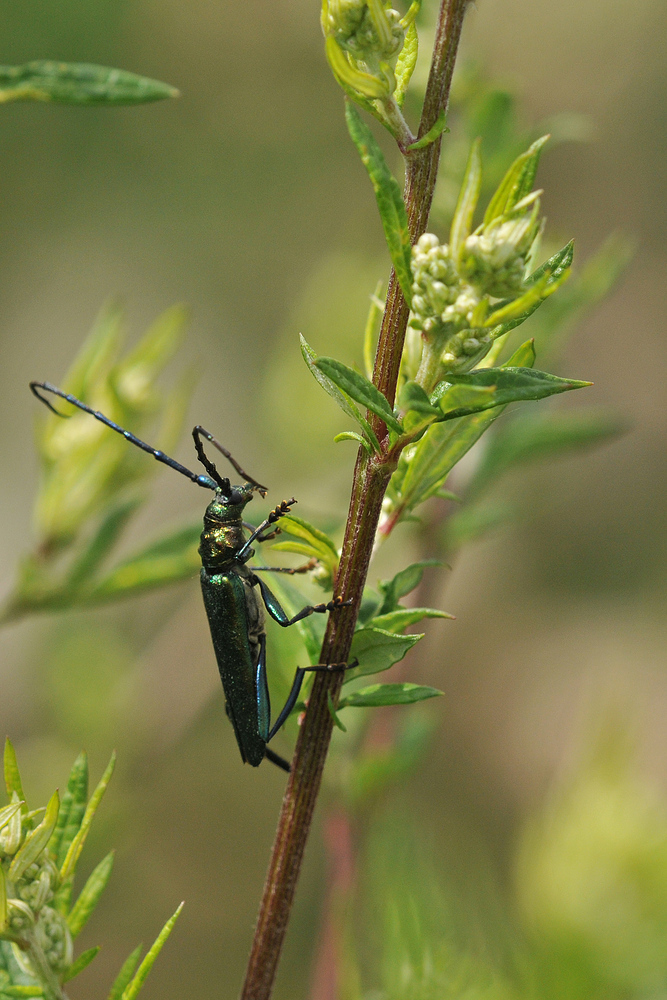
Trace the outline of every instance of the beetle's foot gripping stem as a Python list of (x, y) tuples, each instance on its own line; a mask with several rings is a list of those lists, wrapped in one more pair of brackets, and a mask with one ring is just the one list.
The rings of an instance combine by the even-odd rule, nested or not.
[(319, 605), (313, 610), (322, 611), (331, 611), (341, 609), (341, 608), (350, 606), (354, 603), (352, 599), (345, 600), (340, 596), (334, 596), (331, 601), (326, 604)]
[(304, 668), (300, 668), (305, 672), (324, 672), (329, 673), (344, 672), (348, 670), (356, 668), (359, 664), (359, 660), (355, 657), (353, 661), (349, 663), (344, 662), (327, 664), (317, 664)]

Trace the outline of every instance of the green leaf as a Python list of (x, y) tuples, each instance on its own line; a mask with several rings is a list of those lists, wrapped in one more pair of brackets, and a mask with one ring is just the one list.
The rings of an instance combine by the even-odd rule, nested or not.
[(191, 578), (197, 573), (201, 565), (197, 547), (202, 528), (199, 524), (179, 529), (150, 545), (111, 570), (109, 574), (77, 597), (77, 603), (93, 604), (115, 599), (146, 590)]
[(478, 389), (492, 390), (492, 399), (486, 403), (480, 399), (480, 403), (461, 406), (455, 405), (455, 410), (450, 410), (447, 403), (448, 392), (441, 397), (440, 404), (447, 419), (484, 409), (489, 406), (502, 405), (517, 401), (534, 401), (562, 392), (589, 386), (590, 382), (562, 378), (545, 372), (526, 367), (504, 367), (480, 369), (467, 373), (448, 375), (448, 379), (455, 384)]
[(442, 110), (433, 126), (419, 139), (407, 147), (407, 151), (410, 152), (424, 148), (436, 141), (444, 132), (450, 131), (446, 126), (446, 111)]
[(370, 297), (370, 304), (364, 332), (364, 365), (367, 378), (372, 381), (373, 371), (373, 361), (376, 327), (385, 307), (385, 302), (380, 298), (383, 284), (382, 280), (379, 280), (376, 285), (375, 292)]
[(327, 704), (330, 715), (336, 727), (343, 732), (347, 732), (347, 729), (340, 719), (333, 704), (333, 702), (330, 691), (327, 691)]
[(140, 991), (154, 963), (171, 932), (176, 921), (184, 905), (182, 902), (173, 915), (166, 923), (142, 962), (133, 978), (122, 994), (122, 1000), (134, 1000)]
[(345, 431), (336, 435), (333, 439), (335, 443), (338, 443), (345, 440), (350, 440), (354, 441), (362, 447), (369, 455), (372, 454), (372, 448), (366, 439), (361, 435), (355, 432)]
[(332, 358), (324, 357), (319, 357), (315, 363), (317, 368), (349, 396), (357, 402), (365, 406), (383, 420), (389, 428), (399, 434), (403, 433), (403, 427), (395, 417), (386, 397), (365, 377), (342, 363)]
[(393, 95), (398, 105), (402, 108), (410, 81), (418, 58), (418, 34), (414, 20), (407, 29), (403, 46), (396, 62), (395, 73), (397, 84)]
[(439, 417), (440, 413), (439, 408), (433, 405), (429, 397), (421, 385), (413, 381), (408, 381), (402, 386), (399, 396), (399, 404), (402, 410), (413, 411), (430, 416), (434, 416)]
[(131, 104), (144, 103), (178, 96), (178, 91), (169, 85), (126, 71), (85, 63), (66, 63), (47, 60), (37, 60), (18, 66), (0, 66), (0, 103), (18, 100), (50, 101), (73, 104)]
[[(307, 521), (291, 513), (279, 519), (282, 532), (301, 539), (307, 544), (310, 554), (315, 556), (318, 560), (331, 569), (337, 568), (339, 557), (335, 544), (326, 534)], [(275, 549), (285, 548), (285, 543), (277, 543), (271, 547)]]
[(482, 172), (480, 150), (481, 138), (473, 142), (469, 156), (455, 212), (452, 220), (450, 236), (450, 246), (451, 256), (454, 261), (458, 260), (463, 246), (471, 231), (473, 218), (480, 192)]
[(72, 937), (76, 938), (87, 922), (98, 902), (107, 884), (112, 871), (114, 859), (114, 852), (112, 851), (96, 866), (86, 882), (77, 900), (67, 918), (67, 923)]
[(378, 707), (402, 704), (409, 704), (441, 695), (444, 693), (436, 688), (405, 682), (407, 683), (379, 684), (374, 684), (356, 691), (344, 697), (339, 703), (338, 710), (347, 707)]
[(402, 660), (408, 651), (423, 637), (419, 634), (401, 636), (379, 628), (367, 627), (356, 631), (353, 638), (350, 654), (350, 660), (357, 658), (359, 662), (358, 666), (346, 672), (344, 684), (360, 676), (370, 675), (387, 670), (394, 664)]
[(424, 608), (398, 608), (392, 611), (374, 617), (369, 624), (373, 627), (392, 633), (398, 633), (407, 627), (425, 619), (438, 618), (455, 619), (453, 615), (436, 609)]
[(47, 845), (55, 827), (58, 816), (59, 806), (59, 796), (57, 790), (51, 797), (47, 805), (43, 820), (28, 836), (12, 860), (8, 873), (11, 881), (15, 881), (19, 879), (30, 865), (37, 859)]
[(44, 991), (41, 986), (15, 985), (8, 985), (0, 988), (0, 996), (4, 997), (19, 998), (27, 998), (40, 997), (44, 996)]
[(374, 190), (387, 244), (398, 282), (408, 305), (411, 301), (412, 276), (411, 271), (411, 245), (405, 206), (399, 186), (389, 169), (380, 148), (367, 125), (363, 121), (349, 100), (346, 104), (346, 119), (349, 132), (369, 175)]
[(11, 821), (21, 809), (22, 802), (14, 802), (0, 809), (0, 831), (11, 822)]
[(628, 424), (616, 415), (602, 411), (577, 411), (569, 413), (563, 412), (534, 413), (529, 416), (522, 415), (505, 424), (501, 432), (495, 435), (485, 452), (472, 484), (470, 492), (477, 495), (511, 467), (521, 464), (596, 445), (627, 431)]
[[(412, 511), (419, 504), (440, 490), (449, 472), (494, 422), (503, 411), (503, 407), (496, 407), (454, 420), (434, 424), (416, 446), (412, 453), (403, 453), (389, 486), (388, 495), (392, 505), (389, 515), (389, 528)], [(506, 362), (507, 366), (530, 367), (534, 358), (534, 348), (531, 340), (519, 347)]]
[(84, 585), (95, 572), (102, 561), (113, 549), (132, 516), (142, 504), (142, 498), (134, 497), (115, 505), (104, 517), (93, 537), (86, 547), (84, 551), (73, 564), (69, 573), (66, 586), (68, 590), (73, 591)]
[(377, 438), (368, 422), (346, 393), (342, 392), (335, 382), (328, 378), (316, 364), (318, 359), (316, 354), (300, 334), (301, 350), (306, 364), (316, 380), (324, 389), (338, 404), (344, 412), (359, 424), (373, 449), (379, 454), (381, 450)]
[(422, 580), (424, 569), (428, 567), (443, 566), (442, 562), (438, 560), (424, 560), (410, 565), (396, 574), (390, 581), (379, 581), (379, 589), (383, 595), (383, 600), (377, 615), (383, 615), (395, 610), (401, 597), (405, 596), (416, 588)]
[(121, 1000), (122, 995), (129, 983), (139, 962), (141, 956), (142, 946), (141, 943), (133, 950), (123, 964), (113, 984), (107, 1000)]
[(4, 934), (7, 926), (7, 919), (8, 915), (7, 908), (7, 894), (6, 881), (3, 867), (0, 864), (0, 935)]
[(28, 808), (23, 791), (21, 779), (15, 752), (13, 745), (8, 736), (5, 741), (4, 756), (4, 773), (5, 785), (8, 798), (11, 800), (13, 791), (22, 803), (21, 808), (21, 812), (27, 816)]
[(71, 843), (79, 829), (84, 815), (88, 796), (88, 760), (85, 752), (81, 752), (77, 757), (70, 772), (67, 788), (61, 800), (57, 823), (49, 843), (49, 850), (56, 863), (57, 867), (61, 867)]
[(87, 805), (81, 825), (69, 848), (60, 871), (61, 880), (65, 881), (75, 873), (77, 862), (84, 845), (97, 809), (103, 797), (115, 767), (116, 755), (114, 751), (103, 775), (93, 793)]
[(549, 136), (544, 136), (532, 144), (528, 150), (518, 156), (508, 170), (488, 205), (482, 224), (487, 227), (494, 219), (501, 217), (511, 211), (517, 203), (531, 191), (536, 174), (541, 151)]
[(67, 982), (73, 979), (85, 969), (93, 960), (100, 951), (100, 946), (94, 946), (82, 953), (68, 969), (63, 978), (63, 982)]

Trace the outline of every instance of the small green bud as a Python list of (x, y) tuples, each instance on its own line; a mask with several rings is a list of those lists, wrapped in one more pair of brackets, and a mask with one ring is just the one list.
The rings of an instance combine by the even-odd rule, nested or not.
[(9, 898), (7, 902), (8, 919), (7, 924), (8, 933), (12, 934), (19, 935), (34, 926), (35, 922), (35, 915), (29, 905), (23, 901), (15, 898)]
[(325, 0), (322, 13), (322, 29), (326, 39), (326, 53), (334, 74), (342, 85), (370, 99), (385, 99), (390, 97), (396, 89), (396, 80), (393, 69), (404, 43), (407, 26), (401, 19), (401, 15), (384, 0)]

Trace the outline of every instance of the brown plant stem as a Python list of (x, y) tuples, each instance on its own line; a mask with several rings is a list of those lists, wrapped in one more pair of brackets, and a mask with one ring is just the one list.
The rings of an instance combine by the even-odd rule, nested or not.
[[(266, 1000), (270, 997), (320, 785), (333, 725), (329, 701), (337, 704), (343, 680), (343, 673), (316, 674), (303, 724), (300, 730), (279, 820), (241, 1000)], [(344, 662), (348, 658), (385, 492), (397, 460), (385, 454), (370, 456), (360, 447), (356, 463), (337, 583), (336, 593), (353, 603), (330, 615), (320, 657), (320, 663)], [(467, 0), (441, 0), (430, 72), (418, 135), (423, 136), (446, 108)], [(409, 311), (392, 270), (376, 356), (373, 382), (393, 404)], [(412, 241), (425, 232), (434, 191), (441, 144), (439, 140), (406, 156), (405, 199)], [(386, 429), (378, 417), (373, 417), (373, 427), (380, 440), (386, 437)]]

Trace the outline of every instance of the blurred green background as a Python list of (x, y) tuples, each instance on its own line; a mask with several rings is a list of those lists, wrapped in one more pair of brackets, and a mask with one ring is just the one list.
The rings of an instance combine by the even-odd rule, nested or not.
[[(181, 100), (135, 108), (90, 109), (18, 104), (0, 108), (0, 373), (2, 589), (9, 591), (18, 557), (31, 545), (31, 508), (38, 477), (32, 430), (37, 408), (26, 386), (32, 378), (60, 381), (104, 300), (117, 296), (126, 307), (131, 339), (174, 300), (190, 304), (192, 325), (173, 372), (189, 366), (200, 376), (189, 417), (214, 431), (253, 473), (270, 484), (272, 501), (296, 494), (301, 515), (333, 525), (343, 516), (354, 456), (352, 445), (330, 442), (342, 425), (332, 403), (315, 393), (297, 351), (300, 330), (317, 351), (358, 363), (368, 295), (389, 267), (367, 179), (345, 132), (341, 96), (324, 62), (317, 3), (282, 4), (104, 0), (1, 0), (2, 63), (48, 58), (118, 65), (177, 85)], [(409, 664), (410, 678), (443, 687), (437, 736), (420, 775), (387, 807), (396, 824), (408, 813), (421, 817), (441, 876), (487, 899), (512, 898), (518, 832), (558, 775), (576, 762), (593, 717), (619, 704), (639, 733), (641, 770), (667, 796), (667, 678), (664, 661), (666, 413), (664, 313), (667, 65), (663, 51), (667, 14), (660, 0), (566, 0), (562, 3), (483, 0), (468, 12), (462, 55), (518, 94), (526, 124), (564, 110), (586, 114), (594, 124), (591, 142), (562, 144), (544, 156), (539, 177), (551, 236), (562, 243), (574, 235), (581, 261), (613, 230), (633, 236), (638, 251), (618, 290), (587, 320), (569, 346), (560, 373), (595, 381), (586, 402), (615, 407), (634, 424), (629, 434), (595, 452), (527, 470), (505, 486), (508, 499), (521, 505), (516, 523), (463, 551), (432, 601), (458, 616), (456, 623), (436, 624)], [(114, 844), (118, 859), (110, 888), (82, 944), (105, 943), (101, 957), (71, 990), (74, 997), (101, 996), (136, 940), (149, 941), (181, 898), (188, 905), (146, 988), (145, 997), (235, 997), (241, 980), (284, 782), (273, 768), (243, 768), (226, 718), (197, 580), (173, 589), (103, 610), (29, 620), (0, 634), (0, 723), (16, 744), (30, 798), (35, 804), (62, 782), (78, 749), (87, 748), (95, 776), (117, 746), (120, 766), (98, 821), (88, 865)], [(322, 843), (314, 834), (275, 996), (307, 996), (324, 879)], [(200, 515), (202, 496), (165, 471), (131, 539)], [(375, 577), (405, 564), (418, 545), (404, 526), (382, 554)], [(191, 462), (186, 439), (176, 457)]]

